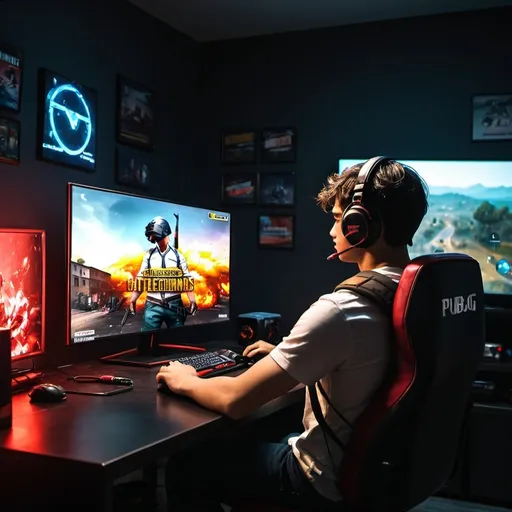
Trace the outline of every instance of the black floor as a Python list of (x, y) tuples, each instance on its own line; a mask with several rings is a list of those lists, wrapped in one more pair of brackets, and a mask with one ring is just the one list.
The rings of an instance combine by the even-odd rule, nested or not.
[(508, 512), (512, 509), (507, 508), (495, 507), (474, 503), (437, 498), (432, 498), (421, 505), (415, 508), (413, 512)]
[[(411, 511), (412, 512), (509, 512), (512, 508), (505, 508), (455, 500), (451, 500), (443, 498), (434, 497), (428, 500)], [(167, 512), (166, 507), (163, 471), (162, 466), (159, 471), (158, 480), (159, 483), (157, 495), (158, 507), (150, 512)], [(136, 472), (119, 481), (119, 483), (125, 483), (133, 481), (139, 481), (142, 477), (142, 472)], [(129, 510), (125, 507), (120, 508), (127, 512)]]

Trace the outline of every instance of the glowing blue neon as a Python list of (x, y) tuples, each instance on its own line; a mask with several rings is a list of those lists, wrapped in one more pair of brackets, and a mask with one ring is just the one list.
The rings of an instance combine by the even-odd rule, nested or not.
[[(58, 144), (64, 152), (72, 156), (78, 155), (84, 152), (90, 142), (92, 134), (92, 125), (90, 113), (88, 106), (83, 96), (77, 88), (69, 84), (65, 84), (49, 92), (48, 97), (50, 106), (49, 109), (49, 116), (52, 130)], [(79, 121), (83, 121), (87, 127), (87, 135), (84, 143), (78, 150), (72, 150), (67, 147), (60, 137), (55, 126), (54, 113), (55, 110), (60, 110), (65, 113), (73, 130), (78, 128)], [(86, 112), (86, 116), (79, 114), (56, 102), (57, 96), (66, 90), (75, 94), (81, 102)]]
[(510, 262), (505, 259), (500, 259), (496, 264), (496, 270), (499, 274), (504, 275), (509, 274), (511, 269), (511, 267)]

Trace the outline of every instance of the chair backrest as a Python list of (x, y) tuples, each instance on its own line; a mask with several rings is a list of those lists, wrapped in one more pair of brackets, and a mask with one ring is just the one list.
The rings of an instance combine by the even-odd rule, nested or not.
[(447, 482), (454, 467), (463, 421), (471, 395), (472, 382), (482, 357), (485, 340), (484, 299), (481, 271), (478, 262), (467, 255), (440, 253), (413, 259), (405, 269), (397, 289), (393, 305), (394, 353), (395, 371), (358, 419), (344, 457), (341, 469), (341, 489), (347, 502), (360, 510), (384, 512), (397, 512), (409, 510), (435, 493)]

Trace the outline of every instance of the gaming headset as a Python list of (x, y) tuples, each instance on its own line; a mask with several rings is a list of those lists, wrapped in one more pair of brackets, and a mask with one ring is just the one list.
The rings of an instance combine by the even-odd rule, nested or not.
[(361, 168), (358, 175), (351, 202), (344, 212), (341, 221), (341, 229), (343, 234), (347, 240), (353, 247), (364, 248), (368, 247), (375, 243), (380, 235), (382, 226), (378, 213), (372, 205), (371, 191), (370, 190), (375, 173), (379, 170), (381, 166), (393, 160), (387, 157), (379, 156), (370, 159)]

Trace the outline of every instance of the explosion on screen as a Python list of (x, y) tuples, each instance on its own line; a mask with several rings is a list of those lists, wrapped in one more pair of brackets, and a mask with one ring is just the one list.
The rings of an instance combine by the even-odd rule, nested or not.
[(13, 358), (40, 352), (42, 348), (42, 247), (40, 234), (16, 232), (0, 232), (0, 327), (11, 329), (11, 357)]

